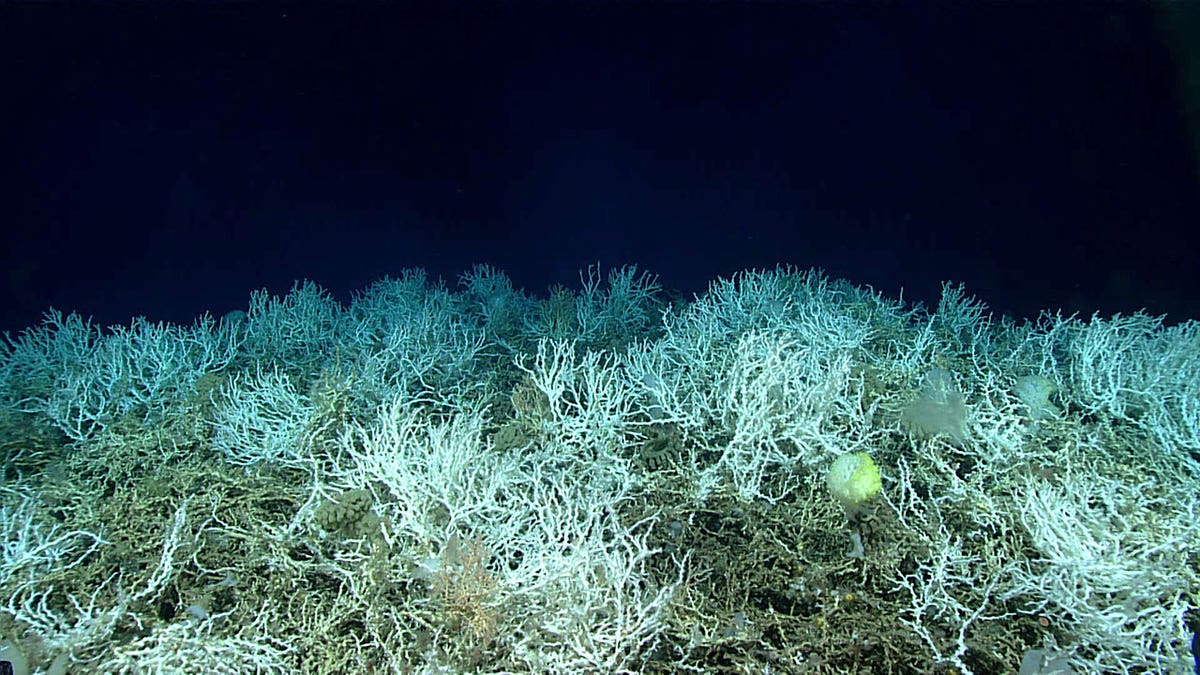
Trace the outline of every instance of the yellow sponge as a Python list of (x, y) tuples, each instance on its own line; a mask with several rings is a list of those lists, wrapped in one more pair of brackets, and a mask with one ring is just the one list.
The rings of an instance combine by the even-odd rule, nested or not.
[(864, 506), (880, 494), (882, 487), (879, 469), (870, 456), (866, 452), (841, 455), (834, 462), (827, 475), (827, 484), (830, 491), (846, 511), (848, 516), (853, 516)]

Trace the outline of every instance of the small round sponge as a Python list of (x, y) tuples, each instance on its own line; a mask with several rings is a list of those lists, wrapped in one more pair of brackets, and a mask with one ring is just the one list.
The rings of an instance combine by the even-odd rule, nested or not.
[(849, 516), (855, 515), (862, 507), (880, 494), (882, 487), (879, 469), (870, 456), (866, 452), (841, 455), (834, 462), (827, 475), (827, 484), (830, 491), (843, 507)]
[(372, 507), (372, 495), (367, 489), (346, 491), (334, 499), (323, 503), (316, 509), (315, 520), (322, 529), (329, 533), (339, 532), (355, 536), (368, 536), (378, 531), (380, 523), (379, 519)]

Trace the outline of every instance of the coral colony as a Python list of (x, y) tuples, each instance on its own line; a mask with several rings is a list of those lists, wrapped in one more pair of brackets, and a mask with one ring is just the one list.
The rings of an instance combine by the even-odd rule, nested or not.
[(1147, 315), (1082, 318), (1047, 314), (1028, 324), (996, 319), (960, 287), (946, 284), (938, 307), (912, 306), (816, 272), (782, 268), (720, 278), (692, 300), (669, 299), (654, 277), (631, 267), (585, 270), (575, 290), (557, 286), (541, 297), (515, 288), (503, 273), (481, 265), (449, 287), (415, 270), (377, 282), (344, 306), (310, 282), (281, 297), (255, 292), (245, 310), (180, 326), (136, 320), (111, 328), (50, 310), (43, 322), (5, 340), (0, 355), (0, 529), (0, 663), (9, 673), (389, 673), (504, 672), (551, 673), (1191, 673), (1200, 571), (1200, 324), (1167, 325)]

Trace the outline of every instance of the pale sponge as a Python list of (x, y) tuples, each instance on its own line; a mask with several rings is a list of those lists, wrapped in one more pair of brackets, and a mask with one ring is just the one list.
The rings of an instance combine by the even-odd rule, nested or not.
[(841, 455), (834, 461), (827, 475), (827, 484), (830, 491), (846, 511), (848, 517), (852, 517), (880, 494), (882, 487), (879, 469), (870, 456), (866, 452)]

